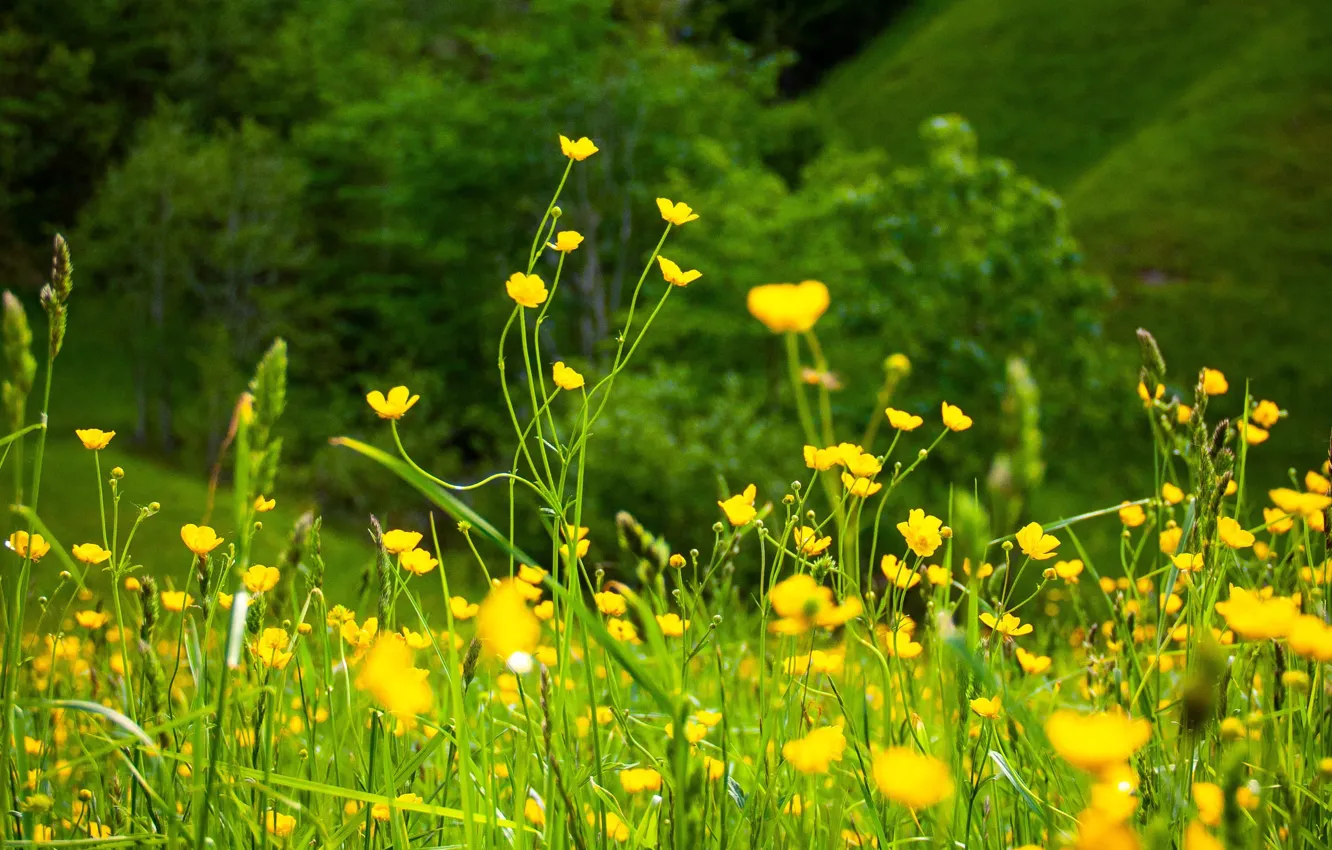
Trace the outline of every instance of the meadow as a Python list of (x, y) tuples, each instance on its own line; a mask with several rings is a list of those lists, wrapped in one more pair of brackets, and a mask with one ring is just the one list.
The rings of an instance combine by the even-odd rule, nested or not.
[[(609, 365), (600, 375), (546, 359), (537, 339), (562, 293), (564, 263), (585, 241), (560, 197), (598, 145), (561, 136), (564, 173), (512, 275), (476, 291), (509, 311), (495, 350), (502, 411), (512, 428), (510, 468), (469, 484), (452, 483), (418, 465), (406, 447), (421, 396), (400, 385), (368, 393), (362, 415), (386, 432), (392, 451), (346, 436), (331, 441), (415, 490), (436, 509), (418, 528), (369, 524), (369, 581), (358, 587), (325, 561), (321, 521), (311, 513), (272, 522), (282, 500), (280, 423), (288, 400), (286, 345), (274, 342), (229, 417), (226, 486), (210, 490), (178, 535), (139, 535), (161, 519), (162, 505), (125, 496), (135, 472), (103, 461), (116, 438), (89, 408), (76, 434), (45, 428), (69, 313), (80, 309), (69, 245), (57, 238), (36, 352), (21, 303), (6, 298), (4, 409), (15, 430), (2, 443), (22, 492), (12, 509), (2, 586), (6, 612), (0, 729), (7, 744), (0, 793), (4, 844), (21, 847), (680, 848), (782, 847), (1177, 848), (1325, 847), (1331, 842), (1329, 721), (1329, 457), (1310, 456), (1285, 487), (1256, 492), (1245, 484), (1252, 456), (1282, 438), (1284, 409), (1238, 377), (1204, 367), (1186, 398), (1167, 394), (1167, 361), (1152, 334), (1141, 330), (1138, 385), (1153, 487), (1067, 517), (1020, 523), (986, 508), (973, 481), (943, 482), (937, 504), (906, 501), (904, 482), (933, 475), (938, 452), (994, 453), (975, 444), (967, 398), (939, 398), (928, 416), (893, 407), (896, 390), (919, 367), (902, 353), (888, 357), (872, 423), (854, 431), (834, 416), (835, 372), (816, 331), (835, 294), (817, 280), (757, 286), (748, 293), (748, 318), (781, 339), (802, 443), (790, 445), (786, 489), (761, 491), (746, 479), (730, 482), (692, 546), (675, 550), (624, 514), (615, 527), (635, 563), (612, 573), (591, 561), (584, 493), (599, 426), (659, 316), (684, 310), (711, 273), (669, 259), (710, 217), (679, 199), (657, 198), (660, 237), (635, 282)], [(82, 452), (88, 480), (42, 479), (48, 452)], [(477, 514), (469, 493), (485, 487), (507, 493), (507, 516)], [(83, 511), (79, 540), (57, 534), (46, 505), (56, 499), (62, 512)], [(1002, 411), (1022, 439), (1037, 441), (1020, 395)], [(459, 535), (471, 560), (440, 565), (442, 535)], [(517, 533), (535, 518), (546, 531), (538, 549)]]

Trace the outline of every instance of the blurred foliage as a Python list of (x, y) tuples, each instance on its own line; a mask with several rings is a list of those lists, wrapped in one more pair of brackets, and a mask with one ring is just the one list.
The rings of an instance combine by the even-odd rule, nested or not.
[[(940, 397), (963, 405), (977, 418), (976, 438), (943, 450), (952, 476), (984, 480), (993, 461), (967, 446), (1005, 445), (1001, 417), (1012, 358), (1022, 358), (1038, 391), (1045, 452), (1078, 455), (1131, 406), (1106, 377), (1126, 371), (1101, 326), (1109, 287), (1086, 271), (1059, 198), (1004, 160), (980, 154), (973, 130), (958, 116), (933, 117), (920, 128), (921, 165), (899, 166), (880, 150), (843, 147), (809, 102), (775, 103), (781, 74), (823, 14), (868, 34), (857, 15), (888, 15), (895, 6), (702, 3), (693, 6), (601, 0), (425, 4), (408, 0), (224, 0), (19, 0), (0, 16), (0, 77), (26, 96), (0, 101), (1, 242), (32, 245), (75, 216), (82, 282), (100, 304), (99, 375), (121, 359), (136, 399), (130, 420), (103, 423), (197, 471), (210, 467), (246, 373), (275, 335), (291, 345), (283, 484), (362, 517), (371, 505), (410, 505), (407, 494), (325, 439), (338, 433), (379, 434), (362, 400), (366, 390), (406, 383), (423, 396), (402, 436), (417, 461), (455, 481), (507, 467), (511, 427), (501, 411), (493, 344), (510, 304), (498, 294), (558, 178), (557, 133), (592, 136), (602, 150), (565, 190), (562, 220), (587, 238), (571, 260), (541, 343), (548, 362), (562, 358), (595, 376), (606, 369), (631, 290), (661, 226), (652, 197), (685, 198), (704, 218), (681, 235), (672, 257), (705, 273), (669, 311), (616, 389), (619, 398), (596, 430), (587, 498), (606, 527), (622, 507), (665, 536), (704, 534), (716, 515), (715, 496), (750, 483), (745, 471), (762, 470), (769, 493), (795, 474), (800, 456), (779, 341), (743, 312), (746, 289), (772, 280), (824, 279), (834, 296), (819, 333), (843, 388), (833, 395), (836, 415), (852, 440), (873, 416), (887, 354), (906, 352), (915, 368), (894, 403), (936, 421)], [(15, 278), (28, 279), (21, 248), (7, 251)], [(500, 494), (472, 494), (484, 514)]]

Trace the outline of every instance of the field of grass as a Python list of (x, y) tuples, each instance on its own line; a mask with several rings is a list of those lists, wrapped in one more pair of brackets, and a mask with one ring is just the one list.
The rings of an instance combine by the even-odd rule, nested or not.
[(1286, 441), (1261, 458), (1263, 481), (1274, 484), (1325, 449), (1332, 415), (1332, 376), (1310, 367), (1312, 354), (1332, 343), (1325, 307), (1332, 261), (1332, 159), (1325, 155), (1332, 141), (1332, 6), (1315, 0), (1277, 0), (1271, 3), (1106, 0), (1069, 4), (1040, 0), (944, 0), (925, 4), (858, 57), (837, 70), (815, 96), (833, 131), (852, 145), (879, 146), (905, 161), (919, 156), (916, 129), (926, 117), (947, 111), (962, 114), (976, 127), (984, 152), (1007, 159), (1062, 194), (1092, 267), (1111, 275), (1119, 294), (1110, 327), (1126, 343), (1139, 325), (1170, 342), (1172, 389), (1187, 390), (1198, 367), (1212, 364), (1252, 378), (1265, 394), (1289, 410)]
[[(889, 448), (880, 456), (841, 440), (826, 386), (803, 383), (801, 365), (825, 367), (815, 327), (830, 302), (821, 283), (758, 286), (747, 300), (752, 317), (786, 340), (795, 411), (808, 444), (790, 446), (788, 490), (760, 493), (751, 485), (717, 503), (716, 522), (685, 552), (621, 525), (638, 567), (612, 582), (589, 560), (582, 495), (590, 435), (653, 322), (697, 291), (653, 251), (605, 375), (544, 363), (531, 334), (560, 290), (531, 272), (543, 250), (577, 250), (578, 239), (555, 234), (555, 192), (527, 262), (485, 296), (514, 302), (500, 348), (522, 364), (534, 418), (513, 417), (518, 457), (491, 485), (513, 486), (510, 511), (543, 517), (549, 548), (523, 553), (503, 520), (466, 513), (449, 486), (413, 464), (395, 438), (415, 421), (407, 387), (366, 399), (400, 449), (397, 456), (346, 443), (436, 503), (467, 536), (470, 562), (440, 566), (434, 528), (394, 528), (373, 536), (368, 588), (341, 586), (306, 543), (275, 568), (276, 541), (239, 528), (179, 529), (197, 517), (201, 487), (126, 460), (127, 499), (181, 504), (123, 554), (83, 547), (74, 557), (107, 566), (114, 579), (86, 593), (63, 581), (42, 598), (31, 581), (61, 559), (33, 536), (11, 534), (4, 578), (6, 609), (0, 738), (7, 740), (0, 780), (0, 832), (7, 846), (255, 848), (672, 848), (944, 847), (1101, 850), (1325, 847), (1332, 838), (1332, 719), (1328, 466), (1270, 493), (1250, 482), (1249, 462), (1278, 413), (1210, 369), (1186, 401), (1151, 391), (1164, 376), (1158, 353), (1143, 347), (1150, 489), (1057, 521), (995, 528), (985, 509), (961, 494), (938, 504), (909, 504), (902, 482), (937, 472), (930, 453), (945, 441), (967, 447), (976, 434), (964, 400), (927, 417), (885, 409)], [(239, 421), (238, 505), (255, 505), (278, 413), (280, 350), (259, 364), (253, 401)], [(66, 442), (51, 449), (52, 488), (74, 494), (94, 457), (118, 463), (115, 443), (99, 452)], [(68, 495), (50, 501), (62, 539), (100, 538), (96, 509)], [(699, 228), (687, 206), (660, 202), (663, 246)], [(570, 170), (596, 151), (566, 146)], [(486, 593), (458, 592), (468, 576)], [(1235, 421), (1218, 428), (1219, 404)]]

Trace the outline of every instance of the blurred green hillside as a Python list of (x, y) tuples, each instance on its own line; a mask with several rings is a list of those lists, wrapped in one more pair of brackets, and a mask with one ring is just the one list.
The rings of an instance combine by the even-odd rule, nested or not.
[(837, 69), (813, 97), (830, 130), (851, 145), (879, 147), (910, 159), (917, 125), (926, 117), (943, 112), (961, 113), (977, 128), (982, 148), (1006, 158), (1062, 194), (1091, 268), (1109, 272), (1118, 291), (1109, 318), (1110, 337), (1126, 340), (1138, 324), (1158, 333), (1181, 394), (1203, 363), (1252, 380), (1255, 393), (1290, 409), (1290, 417), (1256, 455), (1268, 481), (1281, 477), (1286, 466), (1306, 469), (1325, 455), (1332, 412), (1332, 373), (1320, 367), (1332, 342), (1328, 305), (1332, 290), (1332, 44), (1332, 5), (1320, 0), (1275, 0), (1271, 2), (1090, 0), (1073, 4), (1044, 0), (943, 0), (921, 4), (856, 58)]

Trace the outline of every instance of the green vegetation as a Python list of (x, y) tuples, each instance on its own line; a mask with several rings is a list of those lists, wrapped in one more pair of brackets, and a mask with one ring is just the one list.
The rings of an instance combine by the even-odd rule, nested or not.
[(909, 161), (920, 156), (911, 139), (918, 122), (938, 112), (963, 113), (978, 130), (983, 150), (1002, 155), (1064, 195), (1074, 232), (1086, 248), (1089, 267), (1110, 273), (1119, 294), (1107, 319), (1111, 337), (1123, 339), (1140, 324), (1169, 340), (1182, 369), (1172, 390), (1187, 391), (1196, 367), (1211, 364), (1250, 378), (1291, 414), (1281, 426), (1289, 437), (1259, 461), (1263, 480), (1280, 483), (1287, 467), (1302, 468), (1324, 452), (1332, 410), (1332, 377), (1309, 366), (1332, 337), (1324, 310), (1332, 255), (1332, 159), (1325, 155), (1332, 140), (1332, 54), (1327, 44), (1332, 8), (1317, 0), (1278, 0), (1272, 3), (1105, 0), (1071, 4), (1039, 0), (927, 2), (858, 57), (837, 70), (814, 99), (832, 129), (851, 144), (878, 146)]

